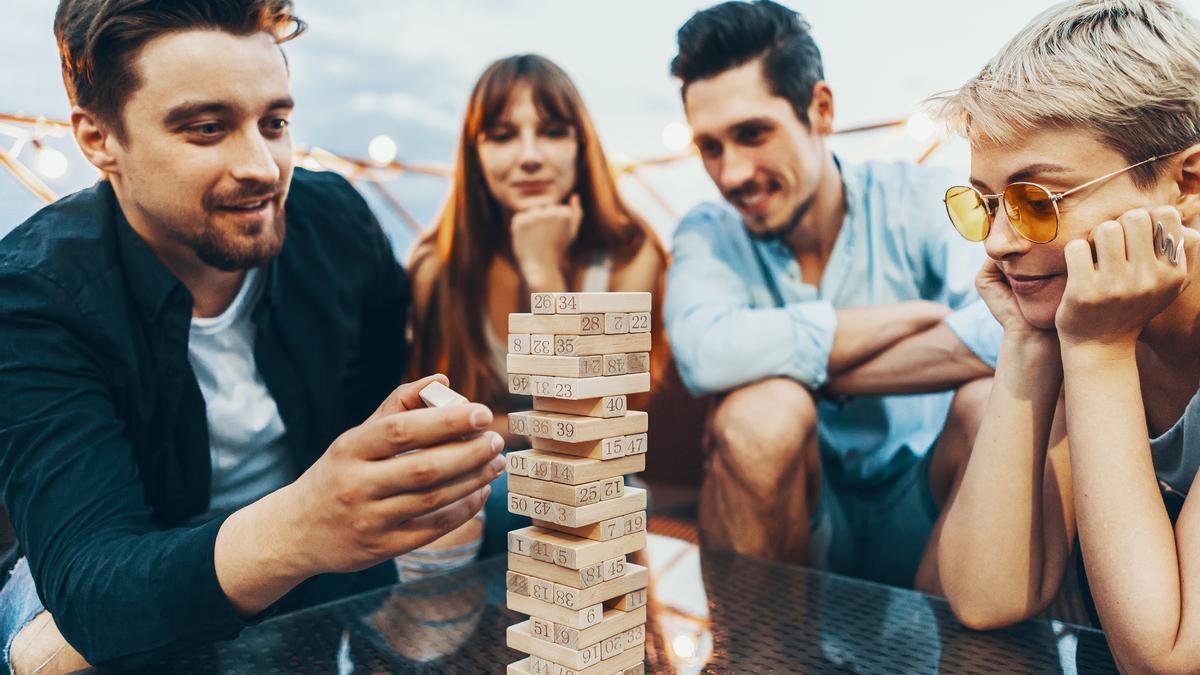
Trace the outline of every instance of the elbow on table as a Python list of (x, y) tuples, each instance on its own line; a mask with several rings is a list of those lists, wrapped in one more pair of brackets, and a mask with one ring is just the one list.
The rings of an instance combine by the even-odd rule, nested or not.
[(969, 629), (977, 631), (989, 631), (1001, 629), (1029, 619), (1040, 613), (1049, 602), (1039, 603), (1022, 602), (1018, 600), (1019, 593), (1000, 593), (986, 590), (989, 586), (978, 581), (970, 584), (970, 590), (955, 587), (954, 583), (946, 583), (944, 590), (952, 612), (959, 622)]

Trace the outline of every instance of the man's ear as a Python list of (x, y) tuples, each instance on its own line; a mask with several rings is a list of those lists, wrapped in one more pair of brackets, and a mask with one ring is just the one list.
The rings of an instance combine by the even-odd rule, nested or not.
[(72, 110), (70, 118), (74, 137), (84, 157), (104, 175), (119, 173), (117, 159), (113, 149), (115, 145), (120, 143), (110, 126), (102, 122), (91, 112), (76, 106)]
[(813, 133), (824, 136), (833, 134), (834, 104), (832, 90), (825, 81), (819, 81), (814, 85), (812, 100), (808, 109), (809, 126)]

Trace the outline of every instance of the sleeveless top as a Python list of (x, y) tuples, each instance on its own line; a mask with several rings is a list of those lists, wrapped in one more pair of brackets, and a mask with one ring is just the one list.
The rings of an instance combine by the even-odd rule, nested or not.
[(1182, 416), (1168, 431), (1150, 441), (1153, 463), (1161, 492), (1173, 524), (1178, 517), (1184, 501), (1200, 466), (1200, 391), (1189, 402)]
[[(605, 292), (609, 290), (612, 274), (612, 257), (605, 253), (596, 253), (584, 271), (579, 292)], [(482, 309), (482, 318), (485, 336), (496, 372), (504, 375), (507, 371), (507, 340), (497, 336), (491, 323), (485, 305)], [(508, 409), (515, 410), (529, 407), (529, 397), (517, 395), (510, 395), (508, 401)]]

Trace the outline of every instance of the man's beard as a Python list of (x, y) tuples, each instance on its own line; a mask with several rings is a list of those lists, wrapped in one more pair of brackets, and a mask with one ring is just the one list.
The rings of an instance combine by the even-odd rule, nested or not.
[(282, 248), (286, 232), (285, 211), (281, 206), (276, 212), (274, 220), (265, 226), (270, 232), (260, 232), (249, 245), (239, 245), (220, 236), (220, 230), (211, 223), (200, 232), (186, 242), (191, 246), (200, 260), (210, 266), (227, 272), (252, 269), (266, 264), (276, 257)]
[(787, 220), (784, 225), (778, 228), (764, 232), (755, 232), (747, 227), (747, 232), (752, 239), (763, 242), (786, 242), (799, 225), (811, 207), (816, 195), (812, 195), (796, 207), (792, 214)]

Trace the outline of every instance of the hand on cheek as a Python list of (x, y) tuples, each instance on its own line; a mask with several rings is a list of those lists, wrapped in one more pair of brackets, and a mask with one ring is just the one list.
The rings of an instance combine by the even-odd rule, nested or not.
[(535, 207), (514, 213), (510, 224), (514, 255), (527, 282), (532, 286), (536, 280), (561, 272), (567, 251), (578, 235), (583, 215), (578, 195), (572, 194), (566, 203)]
[[(1090, 345), (1132, 348), (1147, 323), (1173, 302), (1186, 284), (1188, 263), (1184, 250), (1184, 241), (1200, 238), (1200, 234), (1181, 226), (1179, 211), (1172, 207), (1159, 207), (1150, 210), (1136, 209), (1125, 213), (1118, 220), (1103, 222), (1093, 230), (1089, 241), (1076, 239), (1065, 246), (1067, 281), (1063, 297), (1056, 314), (1055, 323), (1063, 348)], [(1161, 224), (1165, 241), (1170, 243), (1170, 250), (1163, 252), (1155, 235), (1156, 224)]]

